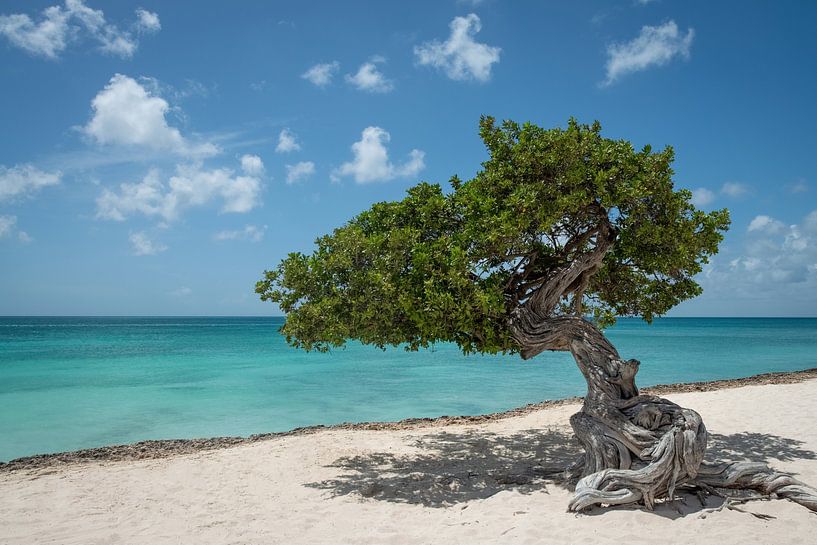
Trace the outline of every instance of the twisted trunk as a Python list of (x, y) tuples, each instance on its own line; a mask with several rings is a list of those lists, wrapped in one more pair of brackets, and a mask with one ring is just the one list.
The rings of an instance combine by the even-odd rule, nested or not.
[(660, 397), (640, 394), (634, 380), (640, 364), (636, 359), (622, 360), (615, 348), (594, 324), (579, 316), (554, 316), (554, 311), (561, 298), (582, 289), (588, 279), (601, 265), (604, 256), (615, 240), (615, 233), (608, 223), (596, 232), (594, 249), (577, 257), (567, 266), (553, 273), (545, 284), (511, 315), (510, 326), (523, 358), (528, 359), (545, 350), (570, 351), (589, 386), (582, 410), (571, 417), (571, 424), (585, 452), (583, 460), (569, 470), (580, 478), (568, 510), (577, 511), (599, 504), (613, 505), (641, 502), (651, 510), (657, 498), (673, 498), (677, 486), (689, 485), (708, 490), (715, 488), (753, 489), (763, 494), (784, 497), (817, 511), (817, 491), (787, 475), (777, 473), (763, 464), (741, 463), (708, 464), (703, 461), (708, 437), (706, 429), (699, 414)]

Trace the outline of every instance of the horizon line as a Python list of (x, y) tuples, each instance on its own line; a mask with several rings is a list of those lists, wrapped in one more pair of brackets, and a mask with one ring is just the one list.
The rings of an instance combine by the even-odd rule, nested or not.
[[(9, 318), (286, 318), (284, 314), (277, 315), (227, 314), (223, 315), (213, 314), (124, 314), (120, 315), (114, 314), (10, 314), (6, 315), (0, 314), (0, 319)], [(660, 316), (653, 318), (653, 321), (664, 319), (699, 319), (703, 318), (720, 319), (817, 319), (817, 315), (799, 315), (789, 316), (779, 315), (771, 316), (749, 315), (744, 316), (734, 315), (721, 315), (715, 316), (701, 315), (699, 316)], [(644, 319), (639, 316), (617, 316), (616, 319)]]

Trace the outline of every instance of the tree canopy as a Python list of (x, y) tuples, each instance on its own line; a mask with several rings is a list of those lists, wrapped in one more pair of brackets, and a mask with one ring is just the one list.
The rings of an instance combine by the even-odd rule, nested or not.
[(255, 286), (262, 300), (276, 302), (288, 316), (282, 331), (292, 345), (309, 350), (326, 350), (352, 339), (377, 346), (404, 345), (412, 350), (438, 342), (455, 342), (465, 352), (519, 352), (508, 325), (512, 311), (526, 304), (550, 277), (597, 247), (602, 235), (612, 241), (600, 265), (565, 289), (556, 315), (590, 315), (601, 325), (611, 324), (616, 316), (639, 316), (648, 321), (702, 292), (694, 277), (716, 251), (730, 220), (727, 209), (704, 213), (690, 204), (691, 192), (673, 187), (673, 149), (654, 151), (649, 145), (637, 152), (629, 141), (603, 138), (599, 122), (587, 126), (570, 119), (567, 128), (551, 129), (482, 117), (479, 130), (490, 156), (473, 179), (465, 181), (453, 176), (447, 193), (439, 184), (419, 183), (401, 201), (377, 203), (328, 235), (318, 238), (313, 254), (292, 253)]

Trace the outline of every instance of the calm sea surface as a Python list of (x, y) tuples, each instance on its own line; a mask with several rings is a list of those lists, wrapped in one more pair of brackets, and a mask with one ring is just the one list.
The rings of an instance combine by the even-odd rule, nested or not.
[[(526, 362), (515, 356), (462, 356), (454, 346), (442, 345), (431, 351), (412, 353), (397, 349), (384, 351), (355, 344), (328, 354), (307, 354), (288, 347), (278, 332), (283, 318), (7, 318), (0, 318), (0, 461), (35, 454), (154, 439), (240, 435), (285, 430), (300, 426), (351, 421), (394, 420), (410, 417), (470, 414), (500, 411), (536, 401), (584, 394), (584, 381), (569, 355), (549, 352)], [(636, 319), (624, 319), (607, 333), (624, 358), (634, 357), (642, 361), (639, 385), (740, 377), (765, 372), (817, 368), (817, 319), (730, 319), (664, 318), (649, 326)]]

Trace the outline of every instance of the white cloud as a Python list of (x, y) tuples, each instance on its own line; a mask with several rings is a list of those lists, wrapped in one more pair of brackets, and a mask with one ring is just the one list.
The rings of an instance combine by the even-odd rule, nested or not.
[(275, 151), (278, 153), (287, 153), (300, 150), (301, 148), (300, 144), (298, 143), (296, 135), (286, 128), (283, 128), (279, 134), (278, 142)]
[(100, 48), (103, 52), (127, 58), (132, 57), (138, 46), (138, 42), (128, 32), (119, 30), (115, 25), (109, 24), (105, 21), (104, 14), (101, 10), (95, 10), (86, 6), (82, 0), (66, 0), (65, 4), (67, 9), (78, 19), (92, 37), (100, 43)]
[(797, 252), (805, 251), (809, 247), (810, 239), (804, 236), (797, 225), (792, 225), (784, 240), (784, 248)]
[(14, 231), (16, 226), (17, 220), (16, 216), (8, 215), (0, 215), (0, 238), (5, 238), (10, 236)]
[[(692, 191), (692, 197), (691, 201), (693, 205), (700, 207), (710, 204), (716, 199), (717, 195), (715, 192), (706, 188), (697, 188)], [(720, 189), (720, 194), (735, 198), (739, 197), (745, 194), (748, 190), (746, 185), (736, 182), (725, 182)]]
[(309, 160), (305, 162), (300, 162), (294, 165), (286, 165), (287, 174), (286, 177), (286, 183), (291, 185), (301, 181), (313, 175), (315, 171), (315, 164)]
[(443, 70), (449, 78), (456, 80), (465, 80), (472, 79), (483, 82), (490, 80), (492, 64), (499, 62), (501, 49), (476, 42), (473, 37), (482, 29), (480, 19), (477, 15), (472, 13), (464, 17), (455, 17), (450, 24), (451, 34), (445, 42), (434, 41), (428, 42), (414, 48), (415, 57), (420, 65), (428, 65)]
[(47, 58), (56, 59), (67, 46), (69, 29), (68, 21), (71, 16), (58, 6), (53, 6), (44, 10), (42, 18), (38, 23), (34, 23), (28, 15), (22, 14), (4, 15), (0, 16), (0, 35), (4, 36), (14, 45), (32, 54), (39, 55)]
[(140, 231), (129, 234), (129, 239), (134, 255), (138, 256), (155, 255), (166, 250), (168, 246), (152, 241), (144, 231)]
[(387, 93), (394, 89), (394, 85), (392, 81), (386, 78), (384, 74), (377, 69), (376, 62), (384, 62), (379, 57), (369, 62), (362, 64), (354, 75), (348, 74), (345, 77), (346, 81), (358, 89), (364, 91), (374, 93)]
[(0, 165), (0, 202), (8, 201), (18, 198), (29, 197), (41, 190), (42, 188), (59, 184), (62, 176), (61, 172), (44, 172), (29, 164), (23, 164), (10, 168)]
[(259, 242), (262, 240), (267, 229), (266, 224), (262, 227), (258, 227), (254, 225), (246, 225), (243, 230), (227, 230), (216, 233), (213, 237), (215, 241), (240, 240), (249, 240), (253, 242)]
[(167, 101), (155, 95), (134, 79), (121, 74), (115, 74), (104, 89), (99, 92), (92, 101), (93, 116), (89, 122), (82, 130), (99, 144), (108, 145), (134, 146), (157, 151), (164, 151), (187, 156), (208, 156), (219, 152), (218, 148), (211, 143), (194, 144), (180, 134), (178, 129), (169, 125), (165, 116), (171, 108)]
[(11, 238), (16, 234), (18, 241), (24, 244), (31, 242), (32, 238), (24, 231), (17, 229), (17, 217), (12, 215), (0, 215), (0, 239)]
[(721, 189), (721, 193), (725, 194), (731, 197), (737, 197), (741, 196), (747, 192), (747, 187), (743, 184), (736, 182), (727, 182), (723, 184)]
[(803, 223), (804, 229), (812, 233), (817, 234), (817, 209), (808, 214)]
[(692, 194), (691, 203), (697, 207), (705, 206), (711, 203), (715, 198), (714, 192), (708, 189), (704, 188), (698, 188), (693, 190), (692, 189)]
[(199, 164), (177, 165), (175, 174), (165, 183), (161, 178), (158, 170), (152, 169), (140, 183), (121, 183), (117, 192), (106, 188), (97, 199), (97, 218), (118, 221), (123, 221), (129, 216), (140, 214), (150, 217), (157, 217), (169, 222), (177, 219), (185, 209), (204, 206), (214, 201), (221, 201), (220, 212), (225, 213), (245, 213), (259, 205), (262, 186), (260, 176), (248, 175), (238, 176), (230, 169), (203, 170)]
[(319, 87), (324, 87), (330, 84), (334, 76), (339, 70), (340, 66), (337, 60), (329, 63), (323, 63), (314, 65), (301, 75), (302, 78), (307, 80)]
[(694, 29), (689, 29), (683, 35), (674, 21), (670, 21), (660, 26), (643, 26), (638, 36), (629, 42), (609, 45), (607, 49), (608, 58), (606, 66), (606, 79), (603, 85), (610, 85), (624, 75), (644, 70), (650, 67), (665, 65), (676, 57), (689, 58), (691, 45), (694, 37)]
[(177, 297), (186, 297), (192, 294), (193, 290), (186, 286), (182, 286), (170, 292), (170, 295)]
[[(25, 14), (0, 15), (0, 35), (4, 36), (14, 45), (32, 54), (56, 60), (70, 43), (84, 38), (88, 38), (97, 42), (102, 52), (126, 58), (132, 57), (138, 47), (138, 40), (128, 31), (119, 29), (116, 25), (106, 22), (103, 10), (95, 10), (85, 5), (84, 0), (65, 0), (64, 7), (57, 5), (46, 8), (37, 22)], [(157, 14), (138, 9), (136, 10), (137, 20), (134, 26), (138, 31), (156, 32), (161, 28)]]
[(138, 8), (135, 12), (137, 16), (137, 21), (135, 25), (137, 31), (144, 33), (153, 33), (161, 30), (161, 23), (158, 14), (146, 10), (142, 8)]
[(817, 210), (810, 213), (801, 223), (788, 226), (766, 215), (756, 216), (749, 225), (748, 231), (757, 237), (749, 240), (742, 255), (730, 261), (730, 272), (738, 276), (732, 279), (750, 290), (750, 286), (762, 286), (764, 290), (773, 289), (773, 284), (800, 284), (804, 282), (817, 283), (817, 214)]
[(264, 175), (265, 169), (263, 162), (259, 156), (255, 155), (245, 154), (240, 158), (242, 171), (249, 176), (259, 177)]
[(735, 241), (722, 247), (723, 263), (717, 257), (698, 278), (704, 289), (705, 299), (724, 308), (742, 307), (749, 313), (757, 315), (791, 315), (793, 310), (803, 314), (813, 315), (813, 310), (817, 304), (817, 209), (797, 224), (786, 225), (767, 216), (767, 220), (752, 221), (756, 224), (763, 224), (765, 228), (749, 231), (742, 246), (736, 246)]
[(779, 221), (767, 215), (759, 215), (752, 219), (747, 229), (750, 232), (756, 231), (771, 234), (782, 234), (786, 229), (786, 225)]
[(411, 151), (409, 159), (404, 164), (396, 165), (389, 160), (388, 151), (385, 145), (390, 141), (390, 134), (382, 128), (371, 126), (364, 129), (360, 141), (354, 143), (351, 147), (354, 157), (352, 161), (343, 164), (332, 172), (331, 179), (337, 182), (341, 177), (350, 176), (358, 183), (368, 183), (378, 181), (385, 181), (400, 177), (411, 177), (418, 173), (425, 167), (424, 160), (425, 152), (415, 149)]

